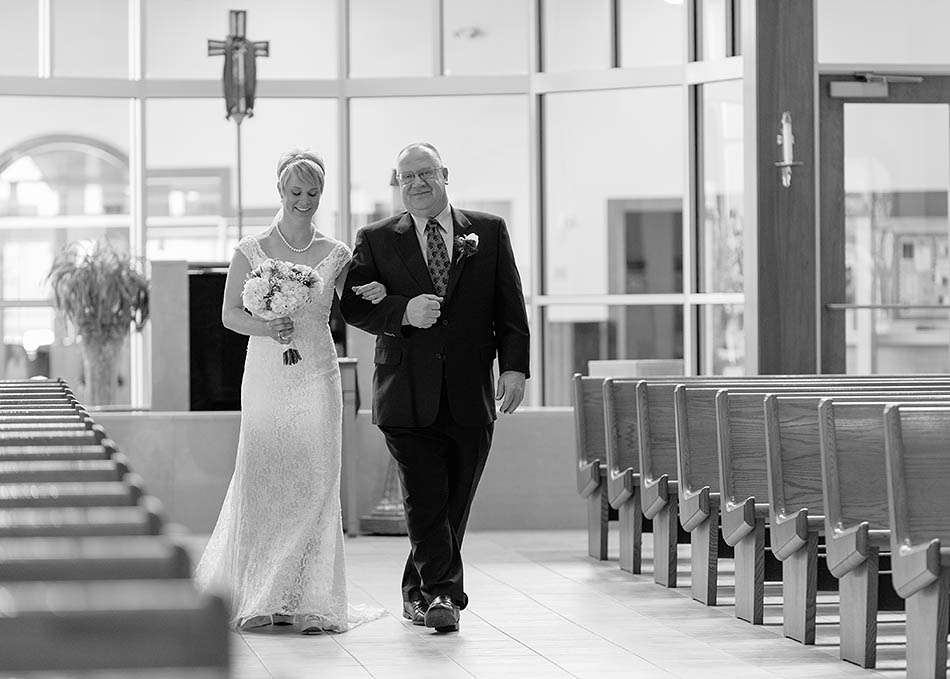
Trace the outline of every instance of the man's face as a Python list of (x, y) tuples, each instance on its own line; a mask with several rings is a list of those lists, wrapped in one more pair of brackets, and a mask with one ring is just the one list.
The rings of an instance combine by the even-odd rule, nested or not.
[(397, 173), (404, 205), (409, 212), (418, 216), (431, 217), (438, 215), (447, 204), (446, 185), (449, 170), (442, 167), (437, 156), (426, 149), (413, 148), (401, 156), (398, 162)]

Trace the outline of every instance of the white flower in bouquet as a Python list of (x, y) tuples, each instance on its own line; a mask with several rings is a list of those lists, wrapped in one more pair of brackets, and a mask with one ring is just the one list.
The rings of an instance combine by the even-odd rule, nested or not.
[(270, 284), (262, 278), (258, 277), (252, 277), (247, 280), (244, 286), (242, 296), (244, 307), (251, 311), (264, 309), (265, 302), (265, 298), (270, 291)]

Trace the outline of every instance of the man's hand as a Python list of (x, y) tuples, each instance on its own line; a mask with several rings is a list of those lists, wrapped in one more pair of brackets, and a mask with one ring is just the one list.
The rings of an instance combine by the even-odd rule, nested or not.
[(410, 299), (406, 308), (405, 315), (407, 321), (412, 326), (425, 329), (430, 327), (440, 318), (442, 298), (436, 295), (425, 293)]
[(499, 409), (502, 413), (509, 414), (514, 413), (521, 403), (524, 396), (526, 379), (524, 373), (513, 371), (505, 371), (498, 378), (496, 393), (495, 398), (502, 401)]

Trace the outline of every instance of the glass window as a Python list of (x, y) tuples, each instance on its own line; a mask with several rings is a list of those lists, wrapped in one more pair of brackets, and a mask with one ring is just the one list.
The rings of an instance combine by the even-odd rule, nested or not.
[(402, 210), (399, 192), (390, 185), (396, 154), (408, 143), (427, 140), (437, 146), (450, 173), (448, 192), (452, 205), (498, 214), (506, 219), (526, 295), (530, 292), (530, 229), (529, 225), (527, 99), (520, 95), (493, 96), (378, 98), (355, 99), (351, 103), (351, 208), (354, 230), (370, 222)]
[(685, 174), (683, 146), (684, 114), (682, 88), (676, 87), (547, 94), (544, 101), (545, 131), (544, 281), (546, 294), (668, 293), (682, 291), (682, 199)]
[(355, 77), (404, 76), (428, 76), (433, 74), (434, 32), (434, 12), (431, 0), (351, 0), (349, 4), (350, 50), (350, 75)]
[(700, 348), (699, 373), (730, 376), (743, 375), (745, 371), (745, 338), (743, 326), (744, 313), (744, 305), (702, 305), (697, 308), (700, 338)]
[(562, 71), (607, 69), (612, 66), (611, 41), (611, 13), (609, 0), (543, 0), (541, 9), (543, 30), (543, 70), (549, 72)]
[[(55, 317), (45, 280), (57, 252), (67, 243), (106, 237), (122, 248), (128, 248), (130, 219), (128, 151), (130, 109), (126, 100), (29, 97), (0, 97), (0, 108), (5, 111), (4, 125), (0, 129), (0, 300), (20, 302), (0, 312), (0, 335), (3, 339), (1, 376), (57, 375), (68, 379), (82, 399), (82, 361), (74, 330)], [(118, 393), (119, 402), (129, 403), (129, 360), (127, 344), (119, 361), (119, 375), (123, 383)]]
[(701, 20), (701, 43), (699, 47), (699, 53), (703, 60), (709, 60), (720, 59), (731, 56), (735, 53), (732, 45), (734, 32), (732, 24), (733, 16), (733, 0), (698, 0)]
[[(270, 55), (256, 59), (258, 78), (335, 78), (337, 74), (336, 0), (282, 0), (276, 3), (271, 0), (242, 0), (238, 7), (247, 11), (246, 37), (255, 41), (270, 41)], [(207, 52), (207, 39), (225, 40), (229, 32), (229, 10), (235, 8), (235, 4), (224, 0), (163, 0), (145, 2), (146, 40), (146, 73), (151, 78), (221, 78), (224, 56), (208, 57)]]
[[(236, 236), (235, 220), (236, 168), (236, 135), (234, 122), (224, 119), (224, 102), (218, 99), (158, 100), (148, 101), (146, 134), (147, 182), (147, 254), (150, 259), (179, 259), (201, 261), (229, 261), (231, 254), (231, 243)], [(249, 209), (245, 211), (246, 233), (265, 227), (275, 209), (258, 214)], [(248, 137), (248, 130), (261, 119), (251, 118), (245, 122), (243, 134)]]
[(464, 0), (445, 0), (443, 12), (444, 38), (444, 75), (477, 74), (525, 73), (528, 69), (528, 0), (485, 0), (475, 3)]
[(743, 134), (742, 81), (722, 81), (701, 86), (702, 108), (702, 169), (701, 225), (698, 242), (698, 279), (700, 292), (741, 292), (743, 288), (742, 260), (743, 256)]
[(593, 305), (554, 305), (544, 307), (543, 348), (544, 382), (544, 406), (567, 406), (571, 404), (570, 380), (573, 373), (587, 374), (587, 361), (599, 359), (674, 359), (683, 357), (683, 307), (679, 305), (645, 306)]
[(816, 7), (818, 61), (828, 63), (884, 63), (921, 64), (950, 62), (950, 43), (947, 39), (946, 26), (950, 24), (950, 3), (934, 0), (903, 0), (897, 3), (886, 0), (817, 0)]
[[(223, 118), (223, 101), (208, 99), (151, 100), (148, 105), (147, 147), (148, 171), (148, 256), (153, 259), (182, 259), (194, 261), (229, 261), (238, 239), (236, 215), (236, 124)], [(346, 240), (346, 234), (340, 229), (338, 212), (339, 172), (335, 100), (259, 99), (255, 116), (242, 123), (242, 169), (243, 235), (253, 234), (269, 226), (279, 206), (276, 184), (276, 165), (281, 154), (292, 147), (308, 147), (323, 155), (327, 170), (327, 180), (316, 223), (321, 232)], [(186, 129), (180, 125), (183, 119), (190, 120)]]
[(15, 55), (15, 58), (7, 58), (0, 60), (0, 75), (34, 76), (38, 74), (39, 39), (38, 20), (38, 9), (39, 3), (34, 0), (0, 0), (0, 15), (3, 19), (0, 23), (0, 41), (7, 55)]
[(895, 304), (903, 308), (849, 310), (846, 317), (847, 370), (858, 374), (936, 372), (948, 369), (947, 339), (950, 322), (945, 308), (950, 302), (950, 234), (947, 221), (950, 190), (950, 108), (945, 104), (850, 104), (844, 104), (844, 146), (846, 302), (861, 304)]
[(620, 27), (619, 45), (620, 49), (620, 67), (630, 67), (679, 64), (684, 62), (685, 52), (684, 38), (686, 19), (683, 3), (667, 0), (622, 0), (618, 6)]
[(54, 0), (51, 6), (52, 17), (53, 74), (57, 76), (80, 77), (109, 77), (126, 78), (129, 74), (128, 59), (129, 49), (128, 0)]

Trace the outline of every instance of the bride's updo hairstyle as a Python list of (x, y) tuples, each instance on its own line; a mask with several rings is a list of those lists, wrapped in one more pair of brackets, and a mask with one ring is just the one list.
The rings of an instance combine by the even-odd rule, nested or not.
[(314, 151), (306, 149), (293, 148), (281, 155), (277, 167), (277, 182), (279, 192), (283, 195), (288, 181), (294, 176), (317, 185), (322, 193), (325, 185), (325, 167), (323, 159)]

